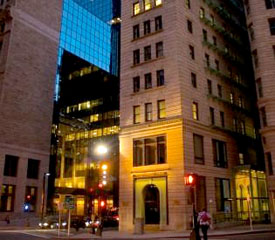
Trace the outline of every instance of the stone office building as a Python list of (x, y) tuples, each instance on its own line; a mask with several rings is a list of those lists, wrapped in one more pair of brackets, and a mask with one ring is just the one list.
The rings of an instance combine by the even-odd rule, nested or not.
[(206, 206), (213, 216), (214, 223), (232, 220), (242, 221), (248, 218), (249, 203), (252, 208), (254, 221), (260, 221), (269, 216), (269, 203), (267, 195), (266, 177), (264, 171), (264, 161), (258, 131), (257, 113), (255, 109), (254, 79), (244, 9), (241, 1), (235, 0), (220, 1), (216, 0), (195, 1), (185, 0), (132, 0), (122, 2), (121, 62), (120, 123), (120, 231), (133, 231), (137, 218), (144, 219), (145, 228), (150, 228), (176, 230), (189, 228), (191, 223), (192, 205), (190, 190), (184, 183), (184, 177), (191, 173), (197, 174), (195, 207), (199, 210)]

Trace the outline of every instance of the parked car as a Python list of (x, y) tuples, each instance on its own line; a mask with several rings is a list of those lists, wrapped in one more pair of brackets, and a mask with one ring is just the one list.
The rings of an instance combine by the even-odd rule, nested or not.
[(107, 213), (106, 216), (103, 217), (103, 227), (117, 227), (119, 223), (119, 217), (118, 208), (112, 208), (114, 209), (110, 209)]
[[(38, 224), (41, 229), (54, 229), (58, 228), (59, 222), (59, 220), (57, 216), (46, 216), (48, 217), (43, 217), (45, 218), (38, 223), (40, 224)], [(63, 219), (61, 219), (61, 228), (65, 228), (67, 226), (67, 222)]]

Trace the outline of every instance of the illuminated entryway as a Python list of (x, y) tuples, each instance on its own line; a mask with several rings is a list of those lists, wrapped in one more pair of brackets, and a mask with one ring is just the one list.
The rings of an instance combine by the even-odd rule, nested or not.
[(135, 191), (134, 190), (135, 197), (135, 201), (134, 218), (140, 218), (144, 219), (145, 224), (149, 224), (166, 225), (168, 224), (167, 203), (167, 181), (166, 177), (157, 177), (155, 178), (134, 179), (134, 183)]

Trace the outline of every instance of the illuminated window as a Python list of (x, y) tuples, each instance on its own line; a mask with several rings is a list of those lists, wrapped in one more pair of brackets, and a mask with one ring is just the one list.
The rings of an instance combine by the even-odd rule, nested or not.
[(65, 157), (64, 170), (63, 177), (66, 178), (71, 178), (73, 175), (73, 159), (68, 157)]
[(243, 153), (239, 153), (239, 164), (242, 165), (244, 164), (244, 154)]
[(200, 8), (199, 13), (199, 15), (201, 19), (205, 17), (205, 10), (202, 8)]
[(185, 4), (186, 8), (191, 9), (191, 7), (190, 0), (185, 0)]
[(32, 187), (28, 186), (26, 187), (25, 198), (25, 203), (27, 203), (29, 207), (29, 212), (34, 212), (36, 210), (37, 194), (37, 187)]
[(161, 119), (166, 117), (166, 113), (165, 100), (159, 100), (158, 103), (158, 119)]
[(15, 191), (15, 186), (13, 185), (7, 185), (3, 184), (1, 190), (1, 198), (0, 211), (3, 212), (12, 212), (14, 209)]
[(152, 103), (146, 103), (145, 106), (145, 121), (152, 121)]
[(152, 7), (151, 0), (144, 0), (144, 10), (146, 11), (151, 9)]
[(195, 120), (199, 120), (198, 111), (198, 103), (194, 102), (193, 101), (192, 107), (192, 111), (193, 119)]
[(140, 13), (140, 6), (139, 2), (137, 2), (133, 4), (133, 14), (136, 15)]
[(216, 207), (217, 211), (226, 212), (231, 212), (231, 208), (232, 208), (231, 204), (232, 200), (231, 202), (230, 184), (230, 180), (227, 179), (215, 178), (215, 182), (216, 202)]
[(140, 114), (140, 106), (134, 106), (133, 109), (133, 123), (135, 124), (140, 123), (141, 119)]
[(194, 155), (195, 163), (200, 164), (204, 164), (204, 151), (203, 140), (203, 136), (197, 135), (198, 134), (193, 134), (194, 153)]
[(230, 103), (233, 104), (234, 104), (234, 93), (231, 92), (230, 95)]
[(162, 4), (162, 0), (155, 0), (155, 6), (158, 6)]
[(240, 95), (238, 100), (239, 102), (239, 106), (240, 108), (244, 108), (244, 103), (242, 95), (241, 97)]

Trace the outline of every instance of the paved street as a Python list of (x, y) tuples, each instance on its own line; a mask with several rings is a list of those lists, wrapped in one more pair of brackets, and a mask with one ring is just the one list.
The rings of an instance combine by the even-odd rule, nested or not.
[(254, 234), (250, 234), (238, 236), (236, 236), (227, 237), (224, 239), (229, 240), (274, 240), (275, 238), (275, 234), (274, 232), (272, 233), (266, 233)]
[(1, 232), (0, 235), (0, 239), (3, 240), (41, 240), (46, 238), (40, 238), (42, 237), (35, 236), (28, 234), (21, 233), (15, 232), (10, 233), (6, 232), (5, 233)]

